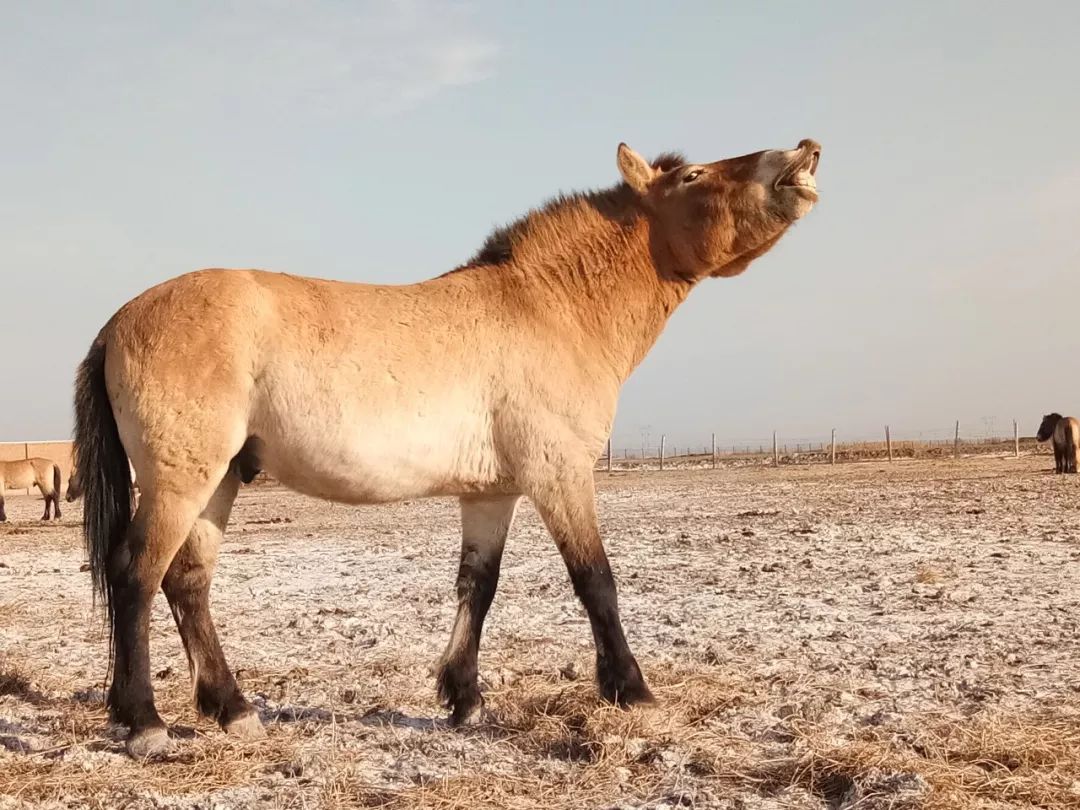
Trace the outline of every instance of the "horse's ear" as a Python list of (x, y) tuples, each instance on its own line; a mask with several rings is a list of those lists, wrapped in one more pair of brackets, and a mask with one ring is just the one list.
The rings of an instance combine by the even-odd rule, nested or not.
[(620, 143), (618, 148), (617, 159), (618, 168), (625, 182), (639, 194), (645, 194), (649, 183), (653, 180), (657, 173), (643, 157), (624, 143)]

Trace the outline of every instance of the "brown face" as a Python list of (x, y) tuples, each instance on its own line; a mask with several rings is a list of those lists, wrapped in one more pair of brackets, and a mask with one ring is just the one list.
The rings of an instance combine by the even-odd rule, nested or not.
[(809, 212), (818, 198), (815, 178), (821, 147), (813, 140), (803, 140), (796, 149), (785, 151), (771, 150), (707, 164), (686, 164), (664, 171), (654, 168), (624, 144), (619, 147), (618, 163), (624, 179), (641, 197), (658, 234), (663, 238), (685, 272), (693, 277), (734, 275), (744, 270), (750, 261), (768, 250), (793, 223)]

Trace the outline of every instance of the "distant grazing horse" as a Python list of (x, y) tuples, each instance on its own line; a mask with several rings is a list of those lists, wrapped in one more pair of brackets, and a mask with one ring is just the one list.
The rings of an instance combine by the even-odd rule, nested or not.
[(28, 459), (0, 462), (0, 522), (7, 521), (4, 496), (7, 489), (28, 489), (34, 485), (40, 490), (45, 500), (45, 511), (41, 520), (46, 521), (50, 519), (50, 503), (52, 507), (53, 518), (59, 520), (61, 516), (59, 504), (61, 489), (61, 471), (56, 463), (48, 459), (37, 457)]
[[(83, 496), (83, 488), (79, 479), (78, 470), (74, 469), (69, 477), (67, 490), (65, 496), (65, 500), (70, 503), (75, 501)], [(138, 484), (134, 470), (129, 461), (129, 466), (133, 487), (137, 489)]]
[(1059, 474), (1064, 473), (1077, 473), (1080, 465), (1080, 421), (1072, 417), (1062, 417), (1058, 412), (1044, 416), (1036, 437), (1039, 442), (1044, 442), (1052, 438), (1055, 458), (1055, 472)]
[[(624, 182), (607, 190), (559, 197), (492, 235), (468, 264), (423, 283), (397, 286), (354, 284), (252, 270), (206, 270), (183, 275), (151, 288), (123, 306), (99, 332), (77, 374), (75, 447), (79, 478), (85, 488), (84, 528), (93, 580), (108, 609), (114, 670), (107, 701), (114, 719), (130, 727), (126, 749), (135, 758), (159, 753), (171, 747), (151, 689), (148, 637), (152, 599), (161, 587), (170, 603), (189, 661), (198, 708), (234, 734), (261, 735), (259, 715), (239, 690), (219, 644), (209, 610), (208, 591), (220, 544), (238, 488), (263, 469), (286, 486), (310, 495), (356, 505), (433, 496), (459, 496), (463, 514), (457, 619), (439, 666), (438, 688), (456, 723), (467, 722), (482, 705), (476, 665), (482, 625), (495, 591), (504, 545), (520, 496), (529, 496), (553, 537), (592, 625), (600, 694), (621, 705), (652, 699), (623, 633), (612, 574), (597, 525), (593, 468), (611, 430), (621, 385), (654, 344), (675, 309), (704, 278), (735, 276), (771, 248), (815, 203), (819, 145), (806, 139), (797, 147), (697, 165), (667, 154), (650, 163), (622, 143), (616, 160)], [(138, 474), (142, 496), (134, 515), (128, 457)]]

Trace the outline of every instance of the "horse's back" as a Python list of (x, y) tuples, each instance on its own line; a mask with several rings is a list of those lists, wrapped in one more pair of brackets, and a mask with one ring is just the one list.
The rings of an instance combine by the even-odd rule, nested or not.
[(459, 279), (394, 287), (337, 282), (259, 271), (216, 270), (186, 274), (154, 287), (125, 305), (102, 332), (106, 345), (106, 381), (122, 441), (138, 473), (149, 479), (195, 455), (236, 454), (252, 435), (260, 440), (262, 468), (292, 487), (334, 499), (362, 502), (440, 493), (499, 478), (502, 474), (492, 446), (492, 383), (500, 342), (486, 314), (486, 302)]

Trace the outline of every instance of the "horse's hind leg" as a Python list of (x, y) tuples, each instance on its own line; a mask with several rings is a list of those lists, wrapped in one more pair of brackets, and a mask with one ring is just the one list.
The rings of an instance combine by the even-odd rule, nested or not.
[(455, 725), (467, 722), (482, 706), (483, 701), (479, 691), (477, 661), (483, 623), (496, 591), (502, 555), (506, 538), (513, 520), (519, 495), (461, 498), (462, 541), (459, 571), (457, 580), (458, 610), (450, 640), (439, 664), (438, 693), (452, 710), (451, 721)]
[(216, 720), (227, 732), (249, 737), (262, 735), (263, 729), (256, 710), (244, 698), (224, 657), (209, 608), (209, 590), (221, 542), (239, 486), (239, 478), (231, 470), (222, 481), (210, 502), (202, 512), (168, 570), (162, 584), (188, 657), (196, 704), (201, 713)]
[(156, 486), (153, 492), (146, 493), (140, 503), (125, 539), (111, 551), (107, 570), (114, 658), (114, 671), (108, 697), (111, 718), (130, 727), (127, 749), (131, 756), (139, 759), (167, 752), (170, 747), (165, 724), (156, 710), (150, 678), (149, 629), (152, 602), (174, 557), (187, 538), (196, 519), (209, 499), (209, 493), (192, 497), (179, 496), (175, 491)]
[(5, 500), (4, 496), (5, 494), (4, 487), (0, 485), (0, 522), (6, 522), (7, 518), (5, 508)]
[(622, 705), (649, 702), (653, 699), (626, 641), (619, 614), (615, 582), (602, 544), (596, 514), (592, 466), (573, 476), (566, 469), (528, 493), (554, 539), (567, 567), (575, 592), (585, 607), (591, 624), (596, 650), (596, 670), (600, 693), (605, 700)]

